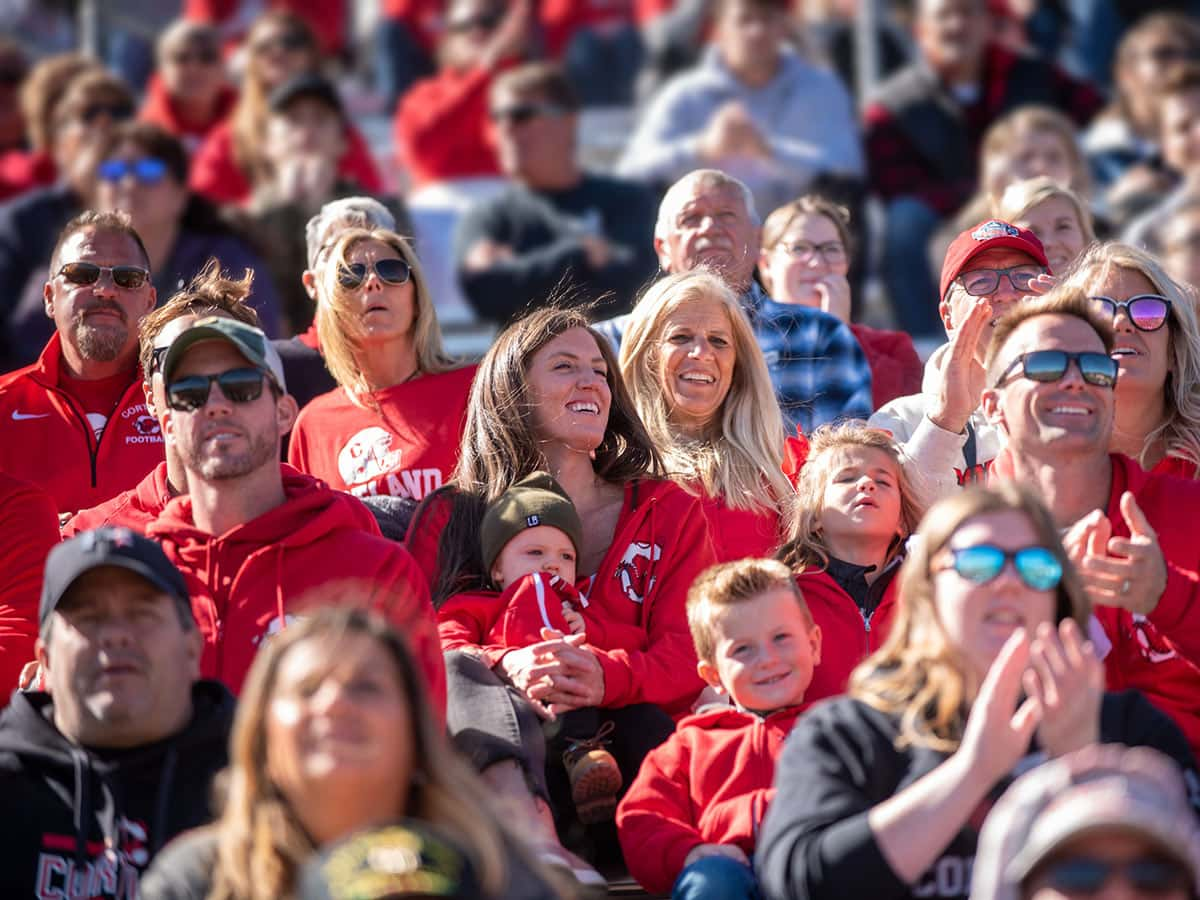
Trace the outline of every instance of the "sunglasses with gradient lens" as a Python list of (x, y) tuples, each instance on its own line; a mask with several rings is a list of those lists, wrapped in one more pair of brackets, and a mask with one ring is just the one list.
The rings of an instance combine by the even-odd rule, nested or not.
[(1089, 896), (1099, 893), (1116, 873), (1120, 873), (1126, 882), (1142, 895), (1159, 896), (1174, 892), (1187, 892), (1190, 881), (1189, 874), (1179, 862), (1150, 856), (1135, 859), (1125, 862), (1114, 862), (1082, 856), (1070, 856), (1050, 862), (1040, 870), (1040, 880), (1061, 894), (1072, 896)]
[(1106, 318), (1114, 320), (1119, 312), (1123, 309), (1132, 324), (1138, 329), (1145, 332), (1157, 331), (1167, 322), (1171, 307), (1171, 302), (1162, 296), (1150, 294), (1133, 296), (1123, 302), (1104, 296), (1094, 296), (1089, 298), (1098, 311)]
[(1041, 591), (1048, 590), (1057, 586), (1063, 574), (1062, 564), (1050, 550), (1044, 547), (1034, 546), (1012, 551), (988, 544), (979, 544), (968, 547), (951, 548), (952, 564), (947, 568), (952, 568), (962, 577), (976, 584), (986, 584), (998, 576), (1003, 570), (1008, 560), (1011, 559), (1020, 578), (1030, 588)]
[(113, 183), (119, 182), (128, 175), (132, 175), (140, 184), (157, 184), (164, 178), (167, 172), (167, 166), (164, 161), (155, 157), (143, 157), (135, 160), (109, 159), (104, 161), (97, 167), (97, 176), (103, 181)]
[(259, 369), (249, 368), (237, 368), (213, 375), (196, 375), (186, 376), (166, 386), (166, 397), (168, 406), (175, 411), (190, 412), (203, 408), (208, 401), (212, 385), (218, 384), (223, 395), (232, 403), (241, 404), (252, 402), (261, 396), (266, 374)]
[(1119, 363), (1106, 354), (1091, 352), (1074, 353), (1058, 350), (1041, 350), (1022, 354), (1013, 360), (996, 382), (996, 386), (1002, 385), (1019, 365), (1023, 368), (1021, 373), (1026, 379), (1047, 384), (1061, 380), (1066, 374), (1072, 361), (1077, 365), (1085, 382), (1099, 387), (1112, 388), (1116, 383)]
[(97, 282), (103, 272), (109, 272), (115, 285), (124, 289), (138, 289), (145, 285), (149, 278), (149, 273), (146, 269), (131, 265), (101, 266), (93, 263), (80, 261), (63, 264), (58, 273), (71, 283), (77, 285), (91, 285)]
[(381, 282), (391, 285), (399, 285), (407, 282), (411, 274), (411, 268), (407, 262), (399, 258), (383, 258), (375, 261), (370, 268), (364, 263), (343, 264), (339, 266), (338, 281), (341, 286), (348, 289), (356, 289), (364, 283), (372, 269)]

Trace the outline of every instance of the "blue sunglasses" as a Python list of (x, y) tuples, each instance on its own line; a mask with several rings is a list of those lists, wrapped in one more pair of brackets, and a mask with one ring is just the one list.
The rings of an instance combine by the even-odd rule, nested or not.
[(143, 157), (135, 160), (113, 159), (106, 160), (97, 167), (97, 174), (100, 179), (107, 182), (119, 182), (128, 175), (132, 174), (140, 184), (154, 184), (159, 182), (167, 175), (167, 165), (163, 160), (153, 157)]
[(961, 548), (949, 548), (953, 561), (947, 568), (952, 568), (962, 577), (977, 584), (985, 584), (1000, 575), (1008, 561), (1012, 560), (1018, 575), (1025, 584), (1034, 590), (1045, 591), (1058, 586), (1063, 574), (1063, 567), (1058, 558), (1047, 548), (1035, 546), (1012, 551), (988, 544), (979, 544)]

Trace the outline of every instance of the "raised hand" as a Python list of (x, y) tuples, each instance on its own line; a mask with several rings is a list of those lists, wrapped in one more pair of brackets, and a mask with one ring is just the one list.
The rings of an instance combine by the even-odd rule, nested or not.
[(976, 357), (976, 351), (984, 330), (989, 324), (993, 314), (991, 302), (985, 298), (979, 298), (971, 308), (963, 322), (957, 323), (949, 343), (949, 349), (942, 372), (937, 401), (929, 416), (932, 423), (951, 433), (959, 434), (963, 432), (971, 414), (978, 408), (986, 381), (986, 373)]
[(1037, 731), (1039, 744), (1052, 757), (1061, 756), (1098, 741), (1101, 700), (1105, 689), (1104, 668), (1090, 641), (1086, 640), (1075, 620), (1067, 619), (1056, 628), (1050, 623), (1040, 624), (1030, 650), (1030, 666), (1022, 676), (1026, 694), (1039, 702), (1043, 712)]
[(1130, 533), (1130, 538), (1111, 537), (1111, 523), (1105, 518), (1092, 529), (1079, 568), (1086, 587), (1095, 603), (1122, 608), (1134, 613), (1149, 615), (1156, 607), (1166, 586), (1167, 578), (1166, 564), (1155, 532), (1130, 492), (1124, 492), (1120, 502), (1121, 513)]

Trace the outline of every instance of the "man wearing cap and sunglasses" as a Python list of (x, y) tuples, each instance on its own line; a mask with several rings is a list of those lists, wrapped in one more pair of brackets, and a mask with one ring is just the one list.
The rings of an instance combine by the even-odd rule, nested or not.
[(0, 719), (0, 786), (10, 811), (0, 823), (3, 866), (0, 870), (0, 895), (10, 897), (134, 898), (140, 873), (172, 836), (209, 822), (211, 778), (225, 766), (235, 701), (222, 684), (198, 679), (201, 638), (192, 615), (185, 582), (157, 545), (121, 527), (87, 532), (54, 548), (47, 559), (40, 604), (37, 655), (47, 691), (16, 692)]
[(1037, 490), (1064, 532), (1064, 545), (1075, 562), (1095, 607), (1094, 612), (1112, 646), (1105, 659), (1109, 690), (1137, 689), (1178, 723), (1195, 752), (1200, 750), (1200, 536), (1193, 526), (1195, 510), (1200, 509), (1200, 482), (1144, 471), (1129, 457), (1109, 452), (1119, 365), (1111, 355), (1113, 340), (1110, 320), (1102, 316), (1083, 291), (1065, 286), (1021, 305), (998, 324), (988, 355), (981, 409), (1006, 440), (1004, 475)]
[(985, 384), (983, 364), (997, 321), (1025, 296), (1044, 292), (1049, 265), (1041, 242), (1032, 232), (998, 220), (988, 220), (961, 232), (947, 250), (941, 277), (939, 314), (950, 341), (935, 351), (926, 365), (921, 394), (895, 399), (871, 415), (870, 424), (890, 431), (905, 448), (910, 477), (929, 503), (971, 482), (982, 480), (993, 459), (1003, 447), (1002, 437), (979, 410), (980, 396)]
[(64, 230), (51, 256), (51, 265), (43, 293), (46, 314), (57, 328), (37, 362), (0, 378), (0, 424), (6, 439), (0, 442), (0, 470), (41, 486), (50, 494), (60, 515), (96, 505), (135, 485), (163, 459), (163, 438), (157, 422), (146, 408), (141, 389), (137, 331), (139, 320), (154, 307), (156, 299), (144, 246), (124, 214), (87, 212), (73, 219)]
[(314, 478), (280, 469), (280, 442), (297, 415), (295, 400), (287, 394), (280, 357), (262, 331), (230, 318), (201, 317), (175, 338), (160, 364), (165, 388), (167, 439), (183, 460), (189, 494), (172, 500), (147, 530), (185, 575), (204, 641), (201, 671), (238, 691), (258, 647), (310, 606), (362, 601), (379, 609), (406, 635), (427, 679), (432, 706), (444, 716), (446, 689), (444, 665), (426, 582), (408, 552), (401, 545), (365, 531), (361, 506)]

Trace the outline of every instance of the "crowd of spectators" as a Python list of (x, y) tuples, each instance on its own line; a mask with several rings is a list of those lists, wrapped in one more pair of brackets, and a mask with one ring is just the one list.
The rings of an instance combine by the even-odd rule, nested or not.
[[(1200, 898), (1200, 388), (1200, 11), (1175, 3), (1031, 3), (1014, 0), (383, 0), (370, 16), (347, 0), (185, 0), (151, 47), (127, 19), (102, 17), (108, 65), (85, 52), (42, 53), (0, 37), (0, 774), (15, 814), (6, 817), (4, 896), (232, 900), (418, 896), (553, 898), (604, 896), (616, 881), (675, 898)], [(479, 354), (456, 352), (466, 332), (483, 337)]]

